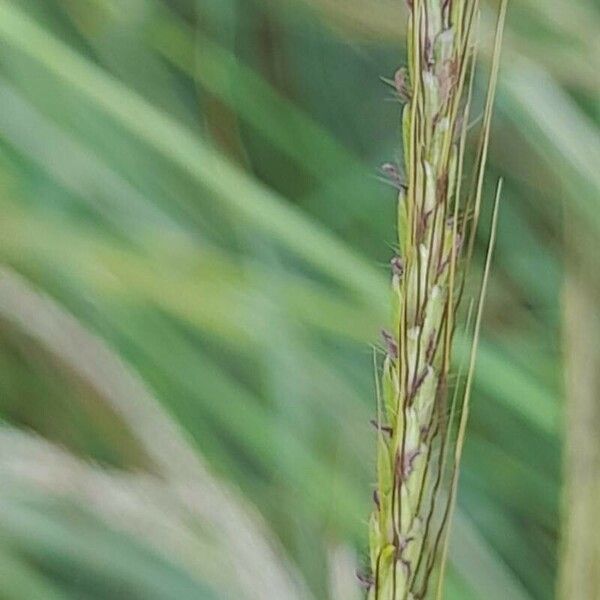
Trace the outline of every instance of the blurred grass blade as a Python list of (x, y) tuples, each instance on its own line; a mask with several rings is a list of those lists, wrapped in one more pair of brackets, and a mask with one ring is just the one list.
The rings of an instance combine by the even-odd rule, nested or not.
[(493, 253), (496, 238), (498, 214), (502, 185), (502, 180), (500, 180), (497, 187), (494, 205), (490, 235), (481, 286), (477, 305), (472, 343), (469, 356), (464, 395), (460, 408), (460, 415), (458, 419), (458, 428), (454, 451), (453, 472), (449, 496), (449, 513), (442, 555), (437, 591), (438, 600), (443, 599), (444, 576), (453, 516), (457, 497), (459, 476), (461, 468), (462, 455), (470, 412), (470, 404), (481, 328), (484, 307), (485, 303)]
[(273, 192), (250, 178), (167, 115), (154, 108), (140, 96), (90, 62), (78, 55), (42, 28), (15, 6), (4, 0), (0, 4), (0, 38), (39, 62), (60, 79), (67, 83), (137, 136), (176, 164), (209, 190), (239, 218), (274, 237), (306, 260), (363, 297), (379, 304), (383, 302), (381, 280), (363, 260), (317, 224), (308, 222), (299, 211), (288, 205)]
[[(454, 558), (454, 563), (459, 573), (471, 586), (478, 598), (485, 598), (485, 600), (533, 600), (527, 591), (510, 570), (496, 554), (493, 548), (483, 537), (466, 514), (460, 510), (455, 513), (456, 529), (451, 541), (451, 554)], [(462, 566), (466, 564), (471, 566), (466, 571)]]
[(265, 583), (261, 574), (256, 573), (256, 582), (248, 589), (240, 588), (240, 577), (231, 577), (228, 567), (234, 568), (228, 555), (232, 549), (222, 545), (218, 533), (213, 532), (210, 519), (198, 519), (198, 514), (191, 511), (172, 489), (171, 484), (154, 476), (101, 470), (98, 466), (89, 465), (44, 440), (20, 431), (2, 428), (0, 432), (0, 474), (5, 491), (22, 489), (34, 495), (73, 503), (80, 508), (97, 516), (113, 530), (122, 532), (151, 547), (166, 560), (186, 570), (192, 578), (200, 582), (209, 582), (222, 599), (229, 597), (252, 598), (258, 597), (252, 590)]
[(168, 481), (172, 490), (190, 510), (199, 514), (218, 531), (223, 543), (228, 545), (237, 576), (242, 583), (247, 579), (256, 600), (266, 600), (274, 590), (280, 597), (303, 598), (303, 592), (296, 593), (297, 584), (285, 568), (259, 516), (245, 506), (222, 484), (210, 475), (207, 468), (173, 420), (166, 414), (141, 380), (136, 376), (99, 340), (95, 338), (48, 298), (39, 295), (14, 273), (5, 270), (0, 273), (0, 318), (12, 323), (70, 367), (73, 371), (95, 388), (97, 392), (123, 420)]
[[(4, 78), (0, 76), (0, 99), (3, 109), (0, 113), (0, 129), (3, 139), (11, 144), (31, 161), (38, 165), (53, 178), (83, 202), (87, 203), (115, 227), (133, 237), (140, 233), (139, 223), (144, 222), (144, 229), (174, 227), (168, 215), (154, 206), (135, 187), (116, 172), (87, 146), (68, 134), (66, 130), (55, 125), (36, 110), (21, 93)], [(86, 192), (91, 188), (102, 192), (92, 196)]]
[(566, 386), (567, 402), (565, 411), (566, 431), (564, 474), (565, 479), (563, 540), (560, 564), (560, 599), (583, 598), (600, 598), (600, 537), (596, 526), (600, 512), (600, 437), (598, 429), (600, 425), (600, 317), (598, 311), (598, 295), (600, 288), (597, 263), (597, 235), (584, 230), (573, 211), (569, 211), (568, 236), (569, 257), (563, 297), (564, 307)]
[(362, 596), (357, 576), (358, 564), (356, 555), (351, 548), (344, 546), (338, 545), (331, 548), (329, 554), (329, 564), (330, 576), (329, 580), (330, 600), (361, 600)]
[(334, 139), (328, 131), (284, 98), (264, 79), (243, 63), (230, 51), (220, 46), (198, 31), (193, 31), (184, 23), (162, 9), (148, 26), (148, 41), (162, 55), (226, 104), (276, 147), (322, 181), (343, 169), (357, 169), (367, 171), (363, 164), (348, 152), (345, 147)]
[(116, 598), (125, 590), (129, 597), (150, 600), (222, 600), (204, 586), (193, 581), (187, 574), (136, 542), (103, 526), (83, 511), (67, 506), (59, 506), (42, 501), (28, 490), (11, 489), (12, 497), (3, 488), (0, 506), (0, 529), (3, 539), (15, 547), (18, 554), (27, 558), (51, 579), (60, 582), (65, 573), (75, 570), (77, 574), (65, 587), (64, 599), (85, 598), (92, 600), (103, 600), (107, 598)]
[(47, 577), (39, 573), (37, 569), (30, 565), (3, 541), (0, 547), (0, 578), (2, 582), (2, 596), (4, 600), (56, 600), (67, 600), (68, 596)]
[(525, 58), (511, 56), (512, 67), (505, 74), (500, 96), (508, 117), (541, 143), (549, 157), (553, 172), (563, 176), (569, 184), (565, 186), (571, 200), (586, 218), (600, 231), (600, 214), (597, 209), (597, 199), (600, 193), (600, 131), (597, 125), (579, 109), (573, 100), (553, 79), (547, 72)]

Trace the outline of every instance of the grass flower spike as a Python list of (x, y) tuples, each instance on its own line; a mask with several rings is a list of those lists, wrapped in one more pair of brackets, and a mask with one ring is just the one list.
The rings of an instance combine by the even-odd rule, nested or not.
[(418, 600), (441, 594), (441, 586), (432, 584), (436, 574), (441, 582), (449, 518), (453, 508), (483, 298), (489, 265), (490, 247), (475, 320), (472, 355), (465, 385), (460, 385), (452, 372), (452, 347), (466, 271), (472, 255), (479, 218), (490, 127), (506, 1), (501, 8), (477, 156), (472, 171), (473, 185), (464, 190), (464, 160), (475, 60), (475, 31), (479, 16), (478, 0), (411, 0), (409, 4), (407, 68), (400, 68), (390, 82), (403, 104), (402, 127), (405, 175), (387, 165), (381, 170), (392, 177), (399, 191), (398, 212), (398, 253), (392, 260), (393, 315), (391, 328), (382, 334), (386, 350), (378, 389), (377, 440), (377, 481), (370, 527), (370, 600)]

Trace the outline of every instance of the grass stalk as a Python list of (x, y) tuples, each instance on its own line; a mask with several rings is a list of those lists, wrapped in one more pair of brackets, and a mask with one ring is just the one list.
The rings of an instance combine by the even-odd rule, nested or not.
[(600, 316), (598, 312), (598, 295), (600, 291), (600, 279), (596, 262), (596, 236), (590, 232), (589, 224), (582, 222), (571, 208), (567, 213), (566, 236), (568, 252), (563, 296), (564, 350), (566, 391), (563, 504), (560, 567), (557, 598), (564, 600), (572, 598), (600, 599), (600, 539), (597, 533), (596, 525), (600, 510), (600, 437), (597, 432), (600, 425), (600, 404), (598, 400), (600, 389), (600, 348), (597, 341), (600, 330)]

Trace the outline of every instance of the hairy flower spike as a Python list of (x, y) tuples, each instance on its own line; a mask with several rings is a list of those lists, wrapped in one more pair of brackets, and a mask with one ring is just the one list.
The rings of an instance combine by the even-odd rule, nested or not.
[[(481, 186), (486, 156), (499, 46), (497, 41), (482, 128), (481, 142), (474, 170), (475, 190), (470, 196), (461, 191), (466, 127), (469, 113), (474, 59), (474, 31), (480, 0), (408, 0), (408, 67), (397, 70), (392, 83), (404, 104), (402, 112), (404, 168), (388, 163), (380, 168), (398, 189), (398, 254), (391, 261), (393, 309), (391, 327), (381, 332), (386, 350), (382, 366), (378, 416), (374, 422), (377, 433), (377, 485), (369, 528), (371, 573), (368, 600), (425, 600), (437, 591), (431, 580), (443, 570), (447, 524), (452, 508), (464, 423), (461, 416), (468, 412), (468, 390), (455, 395), (458, 405), (454, 407), (449, 398), (448, 381), (456, 385), (451, 369), (453, 337), (456, 326), (458, 305), (463, 294), (464, 275), (471, 255), (480, 206)], [(459, 433), (452, 417), (461, 414)], [(502, 20), (505, 14), (506, 0), (502, 0)]]

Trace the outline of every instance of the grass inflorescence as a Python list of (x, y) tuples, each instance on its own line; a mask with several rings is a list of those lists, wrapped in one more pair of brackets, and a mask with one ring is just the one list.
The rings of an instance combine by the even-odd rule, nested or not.
[(482, 193), (506, 2), (501, 5), (489, 84), (471, 187), (463, 185), (466, 139), (470, 114), (476, 55), (475, 32), (479, 16), (478, 0), (413, 0), (408, 3), (408, 66), (400, 68), (389, 82), (402, 104), (403, 168), (388, 164), (381, 168), (399, 190), (397, 254), (391, 259), (393, 310), (391, 328), (383, 332), (385, 355), (377, 388), (377, 480), (370, 526), (370, 576), (366, 578), (371, 600), (417, 600), (441, 594), (449, 524), (455, 501), (458, 471), (465, 432), (475, 356), (495, 230), (500, 184), (497, 193), (487, 259), (474, 318), (472, 350), (463, 386), (453, 371), (453, 340), (480, 217)]

